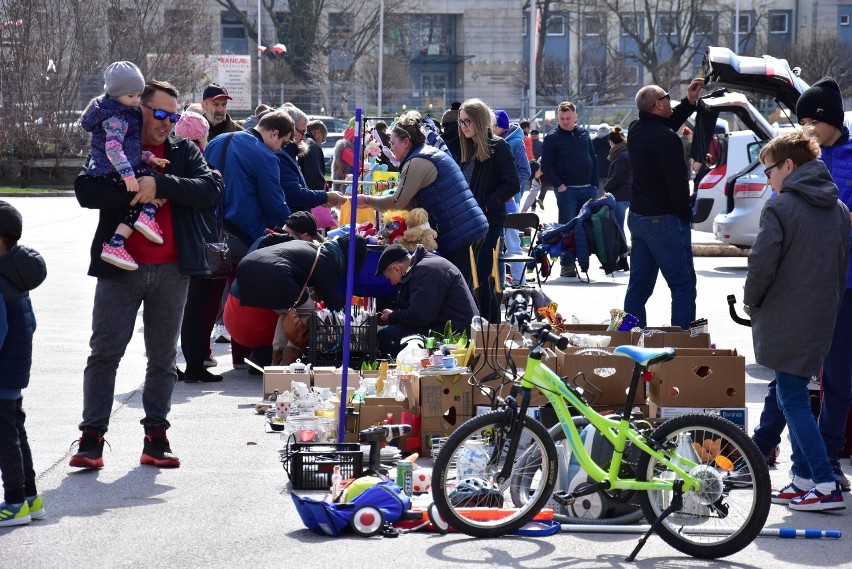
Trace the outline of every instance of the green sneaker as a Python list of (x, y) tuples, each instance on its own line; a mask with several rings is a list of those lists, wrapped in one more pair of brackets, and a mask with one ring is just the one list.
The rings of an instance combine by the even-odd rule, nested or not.
[(32, 520), (40, 520), (47, 517), (42, 498), (39, 494), (35, 496), (26, 499), (30, 512), (30, 516)]
[(27, 524), (31, 522), (30, 510), (27, 502), (26, 501), (16, 507), (5, 502), (0, 503), (0, 527), (19, 525)]

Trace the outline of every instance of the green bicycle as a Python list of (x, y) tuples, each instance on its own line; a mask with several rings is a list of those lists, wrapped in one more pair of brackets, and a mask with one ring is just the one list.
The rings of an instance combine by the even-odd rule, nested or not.
[[(433, 500), (439, 514), (454, 529), (475, 537), (497, 537), (517, 530), (532, 520), (551, 497), (566, 505), (583, 496), (603, 491), (620, 498), (635, 496), (651, 526), (627, 559), (632, 561), (653, 531), (674, 548), (690, 556), (713, 559), (734, 554), (750, 544), (763, 528), (770, 506), (770, 476), (761, 453), (744, 431), (729, 421), (713, 415), (689, 414), (668, 420), (649, 433), (640, 432), (629, 418), (639, 386), (650, 365), (675, 358), (675, 350), (619, 346), (613, 353), (636, 360), (623, 412), (617, 419), (602, 417), (582, 399), (582, 394), (542, 363), (542, 345), (546, 340), (565, 347), (568, 340), (552, 333), (549, 325), (531, 321), (523, 294), (518, 294), (509, 310), (511, 318), (532, 342), (524, 371), (499, 409), (469, 419), (450, 436), (435, 459), (433, 471)], [(575, 489), (573, 493), (553, 492), (558, 470), (558, 453), (552, 436), (541, 423), (526, 415), (533, 388), (542, 391), (551, 402), (571, 453), (594, 482)], [(569, 409), (587, 419), (614, 447), (613, 459), (606, 470), (594, 462), (587, 452)], [(502, 370), (503, 377), (514, 380), (512, 371)]]

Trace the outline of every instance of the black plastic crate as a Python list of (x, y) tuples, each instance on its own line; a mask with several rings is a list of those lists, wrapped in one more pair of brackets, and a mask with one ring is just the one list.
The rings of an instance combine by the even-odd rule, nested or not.
[[(344, 331), (345, 327), (343, 323), (337, 324), (329, 324), (322, 321), (317, 315), (313, 314), (310, 320), (310, 342), (308, 352), (308, 360), (314, 366), (342, 366)], [(373, 314), (361, 325), (350, 327), (350, 356), (349, 367), (357, 370), (364, 361), (374, 361), (377, 356), (377, 316)]]
[(282, 459), (283, 465), (289, 476), (293, 489), (320, 490), (329, 489), (332, 485), (332, 478), (335, 466), (340, 466), (341, 475), (343, 479), (354, 478), (362, 474), (363, 454), (358, 443), (340, 443), (336, 444), (322, 443), (306, 443), (290, 442)]

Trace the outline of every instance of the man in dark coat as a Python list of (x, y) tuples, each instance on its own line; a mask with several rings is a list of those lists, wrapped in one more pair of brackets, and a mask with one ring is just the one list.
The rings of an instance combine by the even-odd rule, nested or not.
[(442, 257), (430, 253), (420, 244), (411, 255), (401, 244), (395, 244), (387, 247), (379, 259), (376, 275), (388, 278), (397, 288), (395, 310), (385, 309), (379, 317), (378, 324), (386, 326), (377, 333), (380, 351), (394, 356), (400, 351), (400, 339), (413, 334), (426, 334), (431, 330), (444, 330), (447, 321), (451, 321), (453, 331), (467, 330), (474, 316), (478, 314), (473, 297), (460, 271), (451, 263)]
[(676, 130), (696, 109), (696, 103), (703, 83), (703, 79), (693, 79), (687, 90), (687, 96), (673, 112), (670, 95), (659, 86), (649, 85), (640, 89), (635, 98), (640, 117), (630, 127), (627, 141), (630, 164), (633, 174), (628, 225), (631, 235), (631, 272), (623, 309), (637, 317), (640, 327), (647, 326), (645, 304), (653, 292), (658, 273), (662, 273), (672, 293), (671, 324), (686, 329), (695, 318), (696, 282), (691, 244), (691, 216), (689, 183), (683, 163), (683, 147)]

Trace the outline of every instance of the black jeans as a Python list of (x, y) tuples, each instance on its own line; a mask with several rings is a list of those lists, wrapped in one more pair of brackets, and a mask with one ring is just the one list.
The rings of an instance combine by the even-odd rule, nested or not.
[(0, 399), (0, 469), (4, 490), (4, 501), (8, 503), (21, 503), (25, 500), (25, 496), (32, 496), (37, 495), (32, 457), (24, 425), (26, 416), (22, 408), (22, 397), (16, 400), (6, 399)]

